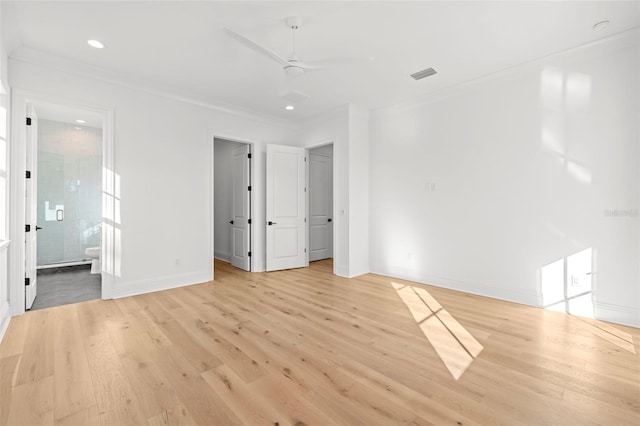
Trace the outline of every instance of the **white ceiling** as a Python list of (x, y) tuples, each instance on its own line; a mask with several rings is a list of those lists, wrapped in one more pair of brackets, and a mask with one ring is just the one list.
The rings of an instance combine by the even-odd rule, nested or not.
[[(142, 2), (115, 1), (107, 2), (84, 1), (74, 2), (47, 1), (43, 2), (16, 2), (14, 11), (20, 43), (24, 46), (115, 72), (125, 78), (143, 79), (161, 89), (211, 103), (231, 104), (272, 116), (293, 120), (305, 119), (349, 102), (373, 109), (409, 100), (551, 54), (640, 26), (640, 1), (553, 1), (509, 2), (505, 1), (343, 2), (249, 2), (237, 1), (215, 2), (164, 1)], [(294, 111), (285, 111), (286, 101), (277, 96), (284, 72), (278, 64), (250, 50), (228, 36), (222, 28), (228, 27), (285, 56), (291, 52), (291, 35), (284, 23), (284, 16), (299, 15), (305, 20), (297, 36), (298, 52), (302, 60), (353, 57), (375, 57), (373, 62), (308, 73), (296, 80), (294, 88), (312, 97), (299, 103)], [(414, 82), (408, 75), (428, 67), (436, 68), (438, 75)], [(107, 46), (101, 50), (90, 48), (86, 42), (90, 38), (98, 39)], [(608, 19), (612, 22), (604, 31), (593, 31), (593, 23)]]

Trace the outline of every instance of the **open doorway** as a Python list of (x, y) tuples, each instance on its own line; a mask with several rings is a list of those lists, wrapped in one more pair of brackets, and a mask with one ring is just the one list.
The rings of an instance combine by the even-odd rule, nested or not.
[(102, 289), (100, 260), (102, 227), (103, 117), (100, 113), (39, 101), (27, 103), (28, 120), (27, 125), (25, 210), (26, 214), (25, 263), (25, 309), (40, 309), (101, 298)]
[(253, 267), (251, 248), (252, 244), (252, 225), (251, 221), (252, 213), (252, 144), (215, 137), (214, 142), (214, 257), (220, 261), (226, 262), (237, 268), (247, 271), (252, 271)]
[(309, 220), (308, 224), (309, 246), (309, 262), (329, 259), (333, 259), (333, 233), (334, 229), (333, 214), (333, 144), (327, 144), (309, 149), (308, 153), (309, 160), (308, 164), (309, 188)]

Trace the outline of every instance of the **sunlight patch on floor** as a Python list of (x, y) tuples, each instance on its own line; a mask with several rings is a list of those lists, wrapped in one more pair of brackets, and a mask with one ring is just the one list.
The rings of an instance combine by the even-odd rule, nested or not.
[(482, 350), (483, 346), (423, 288), (417, 288), (392, 282), (391, 284), (408, 308), (414, 319), (437, 353), (453, 377), (458, 380)]
[(633, 341), (633, 337), (630, 334), (616, 328), (601, 321), (586, 318), (576, 317), (574, 317), (582, 321), (587, 329), (594, 334), (627, 351), (631, 353), (636, 354), (635, 346)]

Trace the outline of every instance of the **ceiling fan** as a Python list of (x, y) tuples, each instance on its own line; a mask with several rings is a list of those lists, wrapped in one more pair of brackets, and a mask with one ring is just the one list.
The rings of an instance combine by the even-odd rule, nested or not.
[[(296, 32), (300, 27), (302, 23), (302, 18), (295, 16), (285, 17), (286, 26), (292, 30), (292, 51), (288, 58), (283, 57), (258, 43), (246, 37), (227, 28), (224, 29), (229, 35), (247, 47), (270, 58), (282, 66), (287, 77), (297, 77), (309, 71), (323, 69), (332, 65), (349, 64), (364, 62), (360, 59), (338, 59), (319, 61), (301, 61), (296, 50)], [(372, 57), (366, 60), (371, 61)]]

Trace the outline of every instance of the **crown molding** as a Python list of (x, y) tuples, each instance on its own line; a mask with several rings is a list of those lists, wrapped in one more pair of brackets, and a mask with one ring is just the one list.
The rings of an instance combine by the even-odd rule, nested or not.
[(598, 49), (603, 52), (609, 52), (612, 48), (621, 49), (633, 46), (640, 46), (640, 26), (632, 29), (601, 39), (560, 51), (494, 72), (425, 94), (415, 98), (371, 110), (372, 117), (384, 114), (405, 112), (437, 102), (459, 94), (466, 89), (503, 77), (544, 65), (552, 61), (560, 59), (567, 55), (575, 55), (584, 54), (594, 49)]
[(12, 52), (9, 56), (10, 60), (55, 70), (79, 77), (96, 80), (131, 90), (165, 98), (246, 119), (254, 120), (273, 125), (284, 127), (294, 127), (294, 122), (235, 105), (221, 102), (213, 102), (203, 99), (197, 99), (187, 94), (182, 93), (178, 90), (168, 90), (164, 88), (159, 88), (157, 84), (151, 83), (147, 80), (123, 73), (111, 71), (103, 68), (72, 60), (28, 47), (22, 46)]

